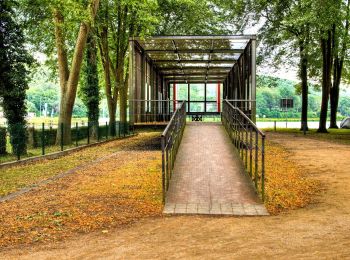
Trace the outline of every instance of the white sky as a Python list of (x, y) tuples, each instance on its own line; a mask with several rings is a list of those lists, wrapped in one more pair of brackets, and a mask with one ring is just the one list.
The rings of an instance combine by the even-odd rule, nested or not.
[[(258, 65), (257, 70), (257, 74), (263, 75), (267, 75), (295, 81), (298, 81), (297, 68), (293, 66), (289, 65), (287, 66), (283, 66), (281, 65), (278, 69), (272, 68), (268, 65)], [(257, 34), (258, 30), (263, 26), (264, 21), (261, 21), (261, 22), (244, 30), (244, 34)], [(258, 52), (259, 50), (259, 45), (257, 51)]]

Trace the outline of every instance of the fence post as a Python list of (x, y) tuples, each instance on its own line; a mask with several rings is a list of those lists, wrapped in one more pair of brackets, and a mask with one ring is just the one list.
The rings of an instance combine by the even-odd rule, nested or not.
[(42, 126), (41, 141), (42, 151), (42, 155), (45, 155), (45, 124), (43, 121)]
[(274, 120), (274, 130), (276, 133), (276, 128), (277, 128), (276, 124), (277, 124), (276, 120)]
[(166, 185), (165, 180), (165, 149), (165, 138), (163, 135), (161, 138), (162, 160), (162, 199), (163, 205), (165, 202)]
[(264, 164), (265, 156), (265, 136), (262, 136), (262, 156), (261, 154), (262, 160), (262, 175), (261, 188), (262, 200), (265, 201), (265, 162)]
[(99, 121), (97, 121), (96, 124), (97, 128), (96, 126), (97, 134), (97, 142), (101, 141), (100, 140), (100, 133), (99, 129), (100, 131), (99, 126)]
[(64, 125), (65, 124), (61, 123), (61, 130), (60, 128), (61, 132), (61, 136), (60, 140), (61, 138), (60, 143), (61, 147), (61, 151), (63, 151), (64, 147), (63, 146), (63, 141), (64, 127), (63, 129)]
[(108, 139), (108, 131), (109, 129), (107, 121), (105, 124), (106, 126), (105, 131), (105, 135), (107, 141)]
[(250, 153), (249, 158), (250, 156), (249, 161), (250, 163), (249, 168), (250, 176), (253, 177), (252, 166), (252, 160), (253, 144), (253, 140), (252, 136), (253, 132), (253, 128), (252, 127), (248, 128), (250, 129), (250, 133), (249, 131), (250, 137), (250, 145), (249, 149)]
[(88, 121), (87, 124), (87, 144), (90, 144), (90, 121)]
[(78, 147), (78, 141), (79, 133), (78, 122), (76, 122), (76, 147)]
[(257, 131), (254, 133), (256, 133), (255, 138), (255, 187), (257, 191), (258, 187), (258, 162), (259, 158), (258, 154), (259, 146), (258, 148), (259, 136)]

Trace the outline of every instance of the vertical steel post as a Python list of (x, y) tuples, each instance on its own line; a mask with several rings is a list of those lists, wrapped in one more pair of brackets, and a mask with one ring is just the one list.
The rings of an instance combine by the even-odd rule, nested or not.
[(76, 138), (75, 142), (76, 140), (75, 144), (76, 142), (76, 147), (78, 147), (78, 143), (79, 133), (78, 122), (76, 122)]
[(256, 134), (255, 137), (255, 175), (254, 173), (255, 177), (254, 179), (255, 181), (255, 187), (257, 191), (258, 188), (258, 162), (259, 158), (258, 156), (258, 152), (259, 146), (258, 148), (258, 143), (259, 139), (258, 141), (259, 136), (257, 131), (254, 133)]
[(248, 144), (248, 123), (246, 119), (244, 119), (246, 123), (245, 126), (245, 162), (246, 170), (248, 170), (248, 147), (249, 149)]
[(250, 153), (249, 158), (250, 156), (249, 161), (250, 163), (249, 168), (249, 172), (251, 177), (253, 178), (252, 165), (252, 156), (253, 146), (253, 142), (252, 131), (253, 127), (250, 127), (250, 145), (249, 149)]
[(265, 136), (262, 136), (262, 153), (261, 157), (262, 161), (262, 166), (261, 187), (262, 200), (265, 201), (265, 161), (264, 163), (265, 159)]
[(99, 121), (96, 121), (95, 124), (96, 124), (97, 136), (97, 142), (101, 141), (100, 140), (100, 132), (99, 125)]
[[(256, 39), (253, 39), (251, 42), (251, 84), (251, 100), (256, 100)], [(251, 118), (254, 123), (256, 123), (256, 102), (252, 103), (251, 114), (252, 112)]]
[(90, 144), (90, 121), (88, 121), (87, 126), (87, 144)]
[(221, 90), (221, 86), (220, 82), (218, 82), (217, 87), (217, 112), (220, 113), (221, 113), (221, 92), (220, 94)]
[(60, 142), (61, 146), (61, 151), (65, 150), (64, 149), (63, 135), (64, 133), (64, 125), (65, 124), (61, 123), (61, 128), (60, 126), (61, 130), (60, 128), (61, 132), (61, 138)]
[(176, 83), (173, 83), (173, 112), (177, 111), (176, 110), (176, 98), (177, 100), (176, 93)]
[(45, 124), (43, 121), (42, 126), (41, 140), (42, 150), (42, 155), (45, 155)]
[(131, 125), (134, 125), (135, 119), (135, 99), (137, 99), (135, 93), (136, 95), (136, 75), (137, 71), (135, 66), (136, 62), (135, 48), (135, 44), (134, 39), (133, 39), (129, 41), (129, 80), (128, 84), (129, 94), (129, 121)]
[(162, 160), (162, 199), (163, 205), (165, 202), (166, 191), (165, 174), (165, 168), (166, 164), (165, 159), (165, 138), (163, 135), (161, 138)]

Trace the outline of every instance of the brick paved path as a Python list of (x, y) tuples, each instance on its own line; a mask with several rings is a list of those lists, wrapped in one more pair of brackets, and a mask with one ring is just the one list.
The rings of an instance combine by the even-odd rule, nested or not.
[(174, 173), (170, 182), (164, 213), (173, 214), (204, 214), (227, 215), (267, 215), (267, 211), (259, 199), (255, 192), (251, 182), (244, 172), (242, 164), (223, 126), (219, 123), (209, 123), (193, 122), (187, 124), (177, 157), (175, 164)]

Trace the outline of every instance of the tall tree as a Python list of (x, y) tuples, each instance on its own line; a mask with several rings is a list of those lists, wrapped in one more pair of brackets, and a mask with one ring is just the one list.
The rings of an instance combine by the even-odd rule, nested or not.
[(59, 74), (61, 95), (59, 119), (58, 122), (60, 127), (63, 126), (63, 131), (57, 131), (57, 142), (59, 142), (61, 138), (61, 133), (63, 133), (63, 139), (65, 144), (71, 143), (71, 122), (74, 103), (77, 91), (81, 67), (83, 59), (83, 53), (91, 25), (91, 20), (94, 19), (98, 9), (99, 4), (99, 0), (92, 0), (89, 5), (90, 15), (81, 22), (75, 46), (70, 68), (70, 70), (65, 42), (65, 36), (62, 30), (64, 21), (64, 16), (59, 7), (53, 9), (53, 16), (55, 28), (55, 36)]
[(230, 30), (228, 28), (232, 25), (228, 18), (229, 18), (226, 14), (226, 9), (215, 1), (207, 0), (158, 0), (159, 25), (156, 28), (155, 34), (160, 35), (196, 35), (219, 34), (229, 34)]
[(92, 136), (97, 137), (98, 132), (99, 108), (100, 97), (99, 90), (98, 66), (97, 53), (97, 48), (95, 39), (93, 34), (90, 32), (87, 40), (86, 55), (86, 63), (84, 67), (84, 81), (80, 89), (80, 95), (83, 101), (87, 108), (88, 118), (88, 122), (93, 125), (91, 128)]
[(330, 128), (338, 128), (337, 123), (337, 115), (339, 100), (340, 85), (342, 77), (344, 65), (344, 61), (346, 57), (346, 53), (349, 39), (349, 34), (350, 4), (350, 0), (343, 2), (343, 3), (339, 11), (341, 15), (341, 19), (338, 26), (334, 26), (334, 40), (333, 75), (333, 80), (330, 91)]
[(127, 118), (127, 114), (128, 74), (128, 47), (129, 37), (136, 36), (149, 35), (153, 30), (153, 26), (157, 20), (154, 15), (157, 5), (155, 1), (149, 0), (135, 1), (137, 0), (127, 1), (124, 0), (113, 2), (106, 0), (101, 2), (101, 8), (97, 18), (98, 28), (98, 44), (102, 61), (104, 76), (105, 90), (109, 113), (109, 121), (111, 134), (114, 134), (115, 129), (117, 102), (119, 98), (120, 122), (126, 122)]
[(17, 16), (14, 11), (17, 2), (10, 0), (0, 2), (0, 101), (3, 107), (4, 113), (8, 123), (8, 127), (11, 138), (10, 139), (14, 154), (21, 154), (26, 152), (26, 123), (25, 119), (26, 113), (26, 107), (25, 103), (26, 95), (26, 91), (28, 88), (28, 67), (33, 61), (25, 47), (25, 40), (22, 26), (13, 18)]
[[(343, 22), (341, 13), (343, 0), (330, 0), (328, 1), (318, 0), (313, 2), (312, 10), (314, 27), (317, 28), (315, 38), (319, 38), (320, 46), (322, 57), (322, 82), (322, 96), (320, 116), (318, 132), (324, 133), (328, 132), (326, 126), (327, 122), (328, 106), (330, 94), (332, 86), (332, 75), (335, 57), (337, 59), (339, 32), (338, 32), (340, 24)], [(337, 81), (339, 69), (337, 67), (335, 76)], [(339, 85), (340, 83), (340, 77), (339, 79)]]
[(258, 33), (258, 36), (262, 42), (261, 55), (266, 58), (272, 58), (273, 64), (277, 66), (288, 63), (292, 64), (297, 57), (298, 59), (299, 75), (302, 98), (301, 129), (308, 128), (308, 80), (310, 37), (310, 22), (307, 13), (311, 6), (311, 0), (287, 0), (283, 1), (275, 0), (270, 1), (260, 0), (254, 0), (247, 3), (243, 0), (239, 0), (234, 2), (233, 6), (236, 16), (241, 16), (245, 19), (240, 20), (238, 28), (241, 28), (241, 33), (246, 27), (254, 25), (254, 22), (260, 24), (261, 28)]
[[(28, 33), (37, 51), (41, 51), (45, 53), (51, 65), (56, 64), (54, 70), (58, 73), (60, 86), (60, 101), (59, 124), (63, 124), (63, 140), (65, 144), (71, 143), (71, 120), (83, 59), (85, 46), (90, 29), (96, 15), (99, 5), (99, 0), (19, 0), (23, 11), (23, 15), (28, 21)], [(61, 138), (61, 131), (57, 131), (57, 143)]]

